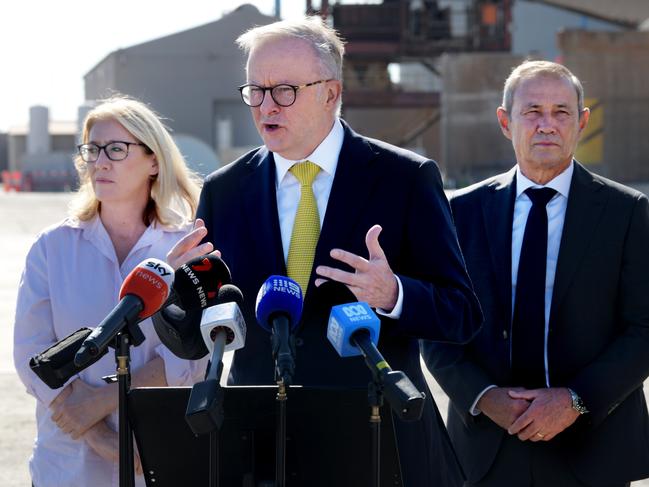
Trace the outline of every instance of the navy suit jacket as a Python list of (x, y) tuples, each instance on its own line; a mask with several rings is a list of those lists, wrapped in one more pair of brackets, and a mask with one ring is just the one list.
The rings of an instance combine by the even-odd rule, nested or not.
[[(470, 285), (451, 220), (450, 209), (442, 187), (439, 171), (434, 162), (384, 143), (358, 136), (344, 123), (345, 136), (313, 264), (344, 267), (328, 255), (332, 248), (340, 248), (367, 257), (365, 234), (372, 225), (381, 224), (380, 243), (394, 272), (399, 275), (404, 289), (403, 312), (399, 320), (383, 318), (379, 348), (394, 370), (403, 370), (420, 390), (426, 391), (427, 398), (423, 418), (416, 423), (403, 423), (395, 418), (403, 475), (407, 486), (460, 486), (462, 475), (442, 421), (426, 385), (420, 366), (419, 338), (460, 343), (467, 341), (474, 335), (481, 322), (479, 306)], [(277, 211), (275, 166), (272, 154), (262, 146), (207, 177), (200, 199), (198, 217), (204, 219), (208, 230), (207, 241), (213, 242), (230, 268), (234, 284), (241, 288), (245, 298), (243, 311), (248, 327), (246, 346), (234, 354), (229, 383), (241, 385), (274, 384), (269, 334), (255, 324), (255, 297), (262, 283), (272, 274), (286, 275)], [(366, 387), (371, 377), (361, 357), (341, 359), (325, 337), (330, 309), (318, 302), (312, 273), (305, 299), (302, 318), (296, 333), (296, 384), (319, 386)]]
[[(588, 486), (617, 484), (649, 476), (649, 424), (642, 382), (649, 376), (649, 201), (641, 193), (593, 174), (575, 162), (559, 253), (551, 306), (548, 340), (548, 361), (551, 387), (571, 387), (579, 394), (590, 412), (549, 442), (568, 460), (575, 475)], [(483, 327), (474, 340), (465, 346), (424, 345), (424, 356), (435, 377), (450, 397), (448, 428), (468, 479), (474, 482), (482, 478), (491, 466), (505, 432), (484, 415), (472, 416), (468, 412), (476, 397), (487, 385), (516, 386), (511, 379), (510, 356), (511, 316), (511, 233), (516, 184), (513, 170), (454, 193), (451, 202), (459, 240), (475, 290), (480, 301), (485, 319)]]

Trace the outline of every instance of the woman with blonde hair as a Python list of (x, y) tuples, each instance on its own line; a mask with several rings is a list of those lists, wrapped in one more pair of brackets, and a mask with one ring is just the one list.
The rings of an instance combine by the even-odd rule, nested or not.
[[(110, 486), (118, 484), (117, 393), (116, 384), (105, 384), (101, 377), (115, 372), (114, 355), (109, 353), (71, 379), (63, 388), (51, 390), (31, 371), (28, 364), (30, 358), (81, 327), (97, 325), (117, 305), (122, 281), (139, 262), (152, 257), (164, 260), (169, 249), (190, 230), (199, 192), (198, 178), (188, 169), (178, 148), (158, 116), (142, 102), (120, 96), (105, 100), (87, 114), (75, 162), (80, 180), (80, 187), (70, 207), (70, 214), (67, 219), (42, 231), (29, 251), (19, 287), (14, 329), (14, 360), (18, 373), (28, 392), (36, 398), (37, 436), (30, 464), (33, 485), (65, 487)], [(146, 340), (131, 351), (132, 386), (189, 385), (199, 379), (205, 367), (203, 361), (191, 362), (178, 359), (161, 343), (148, 319), (139, 324)], [(136, 458), (136, 471), (141, 472), (140, 461)], [(144, 485), (143, 478), (138, 475), (136, 484)]]

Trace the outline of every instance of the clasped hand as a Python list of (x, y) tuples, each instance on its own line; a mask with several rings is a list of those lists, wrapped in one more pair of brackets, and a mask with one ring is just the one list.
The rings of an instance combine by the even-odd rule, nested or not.
[(573, 424), (580, 414), (573, 409), (570, 394), (566, 388), (547, 388), (527, 390), (522, 388), (495, 388), (487, 391), (480, 400), (478, 404), (479, 409), (497, 424), (508, 431), (509, 435), (517, 435), (521, 441), (548, 441)]
[(79, 378), (71, 383), (54, 399), (50, 405), (52, 421), (65, 433), (70, 435), (74, 439), (78, 439), (90, 428), (111, 413), (116, 407), (115, 394), (105, 394), (106, 390), (104, 387), (96, 387), (88, 385)]

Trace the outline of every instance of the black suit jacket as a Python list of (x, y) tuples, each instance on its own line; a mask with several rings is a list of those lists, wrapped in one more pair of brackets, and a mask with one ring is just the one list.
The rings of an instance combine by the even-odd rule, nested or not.
[[(588, 485), (607, 485), (649, 476), (649, 424), (642, 386), (649, 373), (649, 206), (647, 198), (638, 192), (593, 174), (575, 162), (559, 253), (551, 306), (548, 341), (550, 386), (572, 388), (580, 395), (590, 412), (550, 442), (569, 460), (575, 475)], [(424, 356), (434, 375), (451, 399), (448, 421), (449, 432), (469, 479), (474, 482), (483, 477), (491, 465), (505, 431), (484, 415), (470, 416), (469, 408), (479, 393), (489, 385), (512, 386), (510, 362), (511, 292), (511, 232), (516, 184), (515, 169), (455, 193), (451, 200), (458, 236), (471, 278), (485, 317), (483, 328), (472, 342), (465, 346), (424, 345)]]
[[(480, 324), (480, 311), (466, 272), (436, 164), (410, 152), (359, 136), (343, 123), (346, 132), (315, 256), (314, 267), (321, 264), (342, 267), (328, 255), (335, 246), (366, 257), (365, 234), (373, 224), (383, 225), (380, 243), (394, 272), (399, 275), (404, 289), (403, 312), (399, 321), (383, 318), (379, 348), (394, 369), (403, 370), (420, 390), (426, 391), (427, 397), (424, 417), (417, 423), (401, 423), (395, 418), (403, 473), (408, 486), (450, 486), (461, 484), (461, 472), (440, 416), (428, 390), (420, 367), (418, 338), (459, 343), (468, 341)], [(255, 323), (255, 297), (262, 283), (272, 274), (286, 275), (277, 211), (274, 161), (272, 155), (263, 146), (207, 177), (201, 196), (197, 217), (205, 219), (208, 235), (205, 240), (212, 241), (231, 270), (233, 281), (243, 292), (245, 299), (243, 311), (248, 327), (246, 346), (235, 353), (229, 379), (232, 384), (273, 384), (273, 368), (269, 335)], [(365, 387), (371, 377), (361, 357), (341, 359), (325, 337), (330, 308), (318, 303), (313, 272), (306, 294), (302, 318), (297, 330), (295, 383), (303, 385)]]

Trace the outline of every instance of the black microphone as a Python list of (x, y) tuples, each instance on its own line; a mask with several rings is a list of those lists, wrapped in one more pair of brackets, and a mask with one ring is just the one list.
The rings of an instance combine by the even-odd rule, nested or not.
[(142, 331), (132, 326), (155, 313), (161, 307), (168, 297), (173, 279), (173, 269), (166, 263), (158, 259), (151, 258), (143, 261), (135, 267), (125, 279), (120, 290), (120, 302), (111, 312), (93, 331), (84, 341), (74, 357), (74, 364), (78, 367), (84, 367), (90, 364), (97, 356), (101, 354), (114, 339), (118, 333), (128, 326), (131, 328), (132, 344), (138, 346), (144, 339)]
[(266, 330), (272, 332), (272, 351), (275, 362), (275, 381), (281, 381), (287, 385), (291, 384), (295, 370), (294, 347), (292, 332), (296, 328), (302, 313), (303, 298), (302, 291), (298, 283), (285, 276), (274, 275), (269, 277), (263, 284), (258, 292), (256, 304), (256, 317), (259, 324)]
[(172, 294), (163, 308), (152, 317), (154, 328), (160, 340), (174, 355), (186, 360), (197, 360), (210, 353), (200, 334), (200, 326), (203, 309), (216, 303), (219, 290), (222, 285), (231, 283), (231, 276), (228, 267), (220, 258), (213, 254), (209, 254), (192, 259), (175, 271)]
[(218, 304), (204, 310), (200, 327), (205, 344), (212, 352), (211, 358), (207, 371), (205, 380), (194, 385), (191, 392), (185, 415), (186, 420), (195, 435), (207, 434), (220, 428), (223, 421), (223, 393), (220, 383), (223, 367), (222, 359), (225, 352), (242, 348), (245, 344), (246, 326), (240, 307), (243, 301), (243, 295), (237, 287), (226, 283), (219, 290), (217, 300)]
[(332, 307), (327, 330), (327, 337), (337, 352), (342, 357), (346, 357), (362, 355), (376, 382), (380, 385), (382, 391), (395, 413), (404, 421), (414, 421), (421, 418), (426, 395), (418, 390), (403, 371), (393, 371), (377, 347), (380, 330), (380, 320), (366, 302), (358, 302), (353, 294), (344, 284), (333, 281), (327, 281), (320, 286), (318, 295), (323, 302), (333, 303), (347, 300), (347, 304), (340, 304)]
[(216, 303), (219, 289), (224, 284), (228, 284), (232, 282), (230, 270), (221, 258), (213, 254), (207, 254), (192, 259), (178, 268), (175, 272), (171, 295), (168, 304), (178, 304), (185, 311), (193, 309), (204, 309)]

